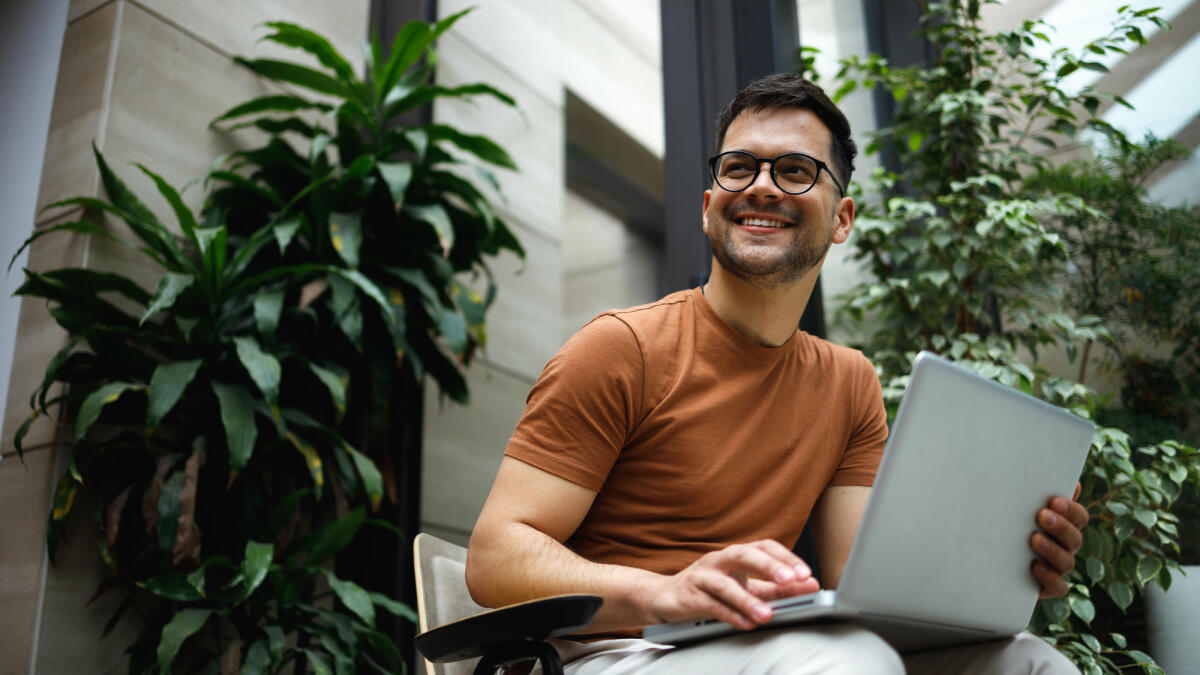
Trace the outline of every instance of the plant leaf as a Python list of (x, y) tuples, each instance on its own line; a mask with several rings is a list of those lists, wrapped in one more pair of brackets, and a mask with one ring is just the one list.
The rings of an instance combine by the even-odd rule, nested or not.
[(211, 124), (241, 116), (264, 112), (293, 112), (299, 110), (314, 109), (326, 112), (333, 109), (329, 104), (310, 101), (298, 96), (286, 95), (267, 95), (247, 101), (232, 108), (213, 120)]
[(418, 220), (425, 222), (433, 227), (439, 239), (443, 252), (447, 252), (453, 247), (455, 236), (452, 222), (444, 207), (440, 204), (422, 205), (405, 204), (402, 209), (403, 212)]
[(405, 199), (405, 195), (413, 174), (413, 167), (411, 163), (397, 162), (379, 162), (375, 164), (382, 178), (386, 184), (394, 206), (397, 211), (401, 209)]
[(82, 403), (74, 423), (74, 434), (73, 443), (78, 444), (86, 434), (91, 425), (98, 419), (104, 407), (117, 400), (127, 391), (131, 390), (142, 391), (146, 389), (145, 385), (128, 382), (111, 382), (102, 386), (87, 396)]
[(375, 604), (383, 608), (392, 614), (405, 619), (413, 623), (414, 625), (418, 623), (418, 618), (416, 612), (406, 604), (398, 602), (388, 597), (378, 593), (373, 592), (369, 592), (368, 595)]
[(214, 610), (208, 609), (191, 609), (179, 610), (163, 628), (160, 641), (157, 648), (157, 660), (160, 671), (165, 675), (169, 675), (172, 662), (184, 642), (191, 636), (201, 629)]
[(359, 264), (359, 255), (363, 237), (362, 232), (361, 213), (344, 213), (335, 211), (330, 214), (329, 233), (331, 244), (346, 265), (352, 269), (357, 268)]
[(254, 338), (246, 336), (233, 337), (239, 359), (246, 370), (266, 400), (271, 409), (277, 413), (281, 371), (279, 361), (272, 355), (264, 352)]
[(330, 370), (309, 362), (309, 368), (328, 390), (337, 412), (338, 422), (346, 410), (346, 386), (349, 379), (345, 374), (340, 375)]
[(431, 141), (445, 140), (487, 162), (499, 166), (515, 170), (517, 166), (508, 154), (498, 145), (486, 136), (465, 134), (450, 126), (433, 124), (425, 127)]
[(234, 61), (271, 80), (293, 84), (318, 92), (352, 100), (355, 96), (352, 89), (344, 83), (326, 73), (295, 63), (270, 59), (248, 59), (241, 57), (234, 57)]
[(288, 247), (297, 232), (301, 227), (303, 223), (303, 216), (299, 215), (294, 215), (279, 222), (272, 228), (278, 245), (280, 254), (285, 254)]
[(248, 540), (246, 544), (244, 558), (241, 568), (241, 573), (245, 580), (244, 590), (242, 596), (243, 600), (247, 599), (261, 584), (265, 579), (270, 567), (274, 552), (274, 545), (270, 543), (264, 543)]
[(155, 370), (150, 381), (147, 405), (146, 422), (147, 431), (152, 431), (173, 408), (195, 376), (202, 363), (201, 359), (159, 365)]
[(172, 208), (180, 225), (182, 233), (191, 240), (195, 241), (196, 220), (189, 208), (184, 204), (178, 191), (160, 176), (140, 163), (135, 165), (146, 175), (152, 179), (160, 193)]
[(158, 522), (157, 527), (157, 541), (159, 549), (169, 554), (173, 551), (177, 537), (180, 517), (182, 510), (181, 496), (187, 479), (186, 473), (182, 471), (176, 471), (163, 484), (157, 503)]
[[(87, 221), (71, 221), (39, 229), (27, 239), (21, 245), (10, 259), (7, 269), (11, 270), (20, 254), (34, 242), (42, 237), (52, 233), (65, 231), (91, 235), (99, 235), (127, 247), (138, 249), (137, 245), (113, 234), (106, 229)], [(148, 249), (140, 249), (153, 257), (158, 255)], [(51, 204), (45, 208), (55, 207), (57, 204)]]
[(281, 317), (285, 295), (285, 287), (280, 287), (271, 289), (264, 289), (255, 295), (253, 309), (257, 332), (264, 341), (270, 342), (274, 340), (275, 331)]
[(324, 484), (324, 474), (323, 463), (317, 451), (312, 445), (305, 442), (289, 431), (285, 437), (300, 453), (314, 483), (314, 491), (318, 501), (321, 496)]
[(347, 444), (342, 447), (350, 455), (363, 482), (364, 490), (368, 498), (371, 510), (377, 510), (383, 495), (383, 486), (382, 475), (372, 460)]
[(323, 527), (317, 532), (307, 556), (306, 565), (319, 565), (349, 544), (365, 520), (365, 511), (361, 506), (352, 510), (338, 520)]
[(175, 303), (181, 293), (193, 284), (195, 276), (191, 274), (184, 274), (167, 271), (160, 281), (154, 297), (150, 304), (139, 318), (139, 325), (143, 324), (152, 316), (161, 310), (168, 309)]
[(211, 387), (218, 399), (221, 419), (229, 451), (229, 460), (231, 479), (237, 476), (246, 465), (252, 455), (257, 437), (257, 429), (254, 418), (254, 398), (244, 385), (213, 382)]
[(375, 618), (374, 605), (366, 591), (356, 584), (352, 582), (339, 579), (329, 570), (323, 569), (322, 571), (339, 600), (365, 623), (369, 626), (374, 626)]

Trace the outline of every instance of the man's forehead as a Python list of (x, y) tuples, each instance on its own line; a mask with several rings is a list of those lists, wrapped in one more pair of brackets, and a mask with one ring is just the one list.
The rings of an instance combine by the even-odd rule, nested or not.
[(794, 151), (825, 154), (832, 148), (832, 133), (814, 112), (806, 108), (778, 107), (744, 109), (732, 120), (726, 132), (721, 150), (746, 149), (734, 145), (750, 144), (771, 148), (784, 148), (781, 152)]

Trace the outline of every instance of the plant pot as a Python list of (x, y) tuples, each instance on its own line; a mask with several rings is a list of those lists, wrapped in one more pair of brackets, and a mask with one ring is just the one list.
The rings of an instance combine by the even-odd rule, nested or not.
[(1145, 591), (1147, 614), (1147, 631), (1151, 655), (1167, 673), (1192, 673), (1200, 662), (1200, 565), (1182, 565), (1183, 573), (1174, 571), (1169, 591), (1164, 592), (1157, 583), (1147, 584)]

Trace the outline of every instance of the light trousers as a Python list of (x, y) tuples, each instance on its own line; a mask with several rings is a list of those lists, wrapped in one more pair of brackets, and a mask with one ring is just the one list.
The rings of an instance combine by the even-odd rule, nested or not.
[(1028, 633), (1022, 633), (1004, 640), (937, 650), (899, 654), (871, 631), (845, 624), (831, 624), (817, 626), (745, 633), (674, 649), (639, 639), (610, 640), (591, 643), (551, 640), (564, 658), (564, 671), (569, 675), (679, 674), (762, 675), (929, 673), (943, 674), (966, 673), (973, 675), (1025, 675), (1078, 674), (1078, 670), (1069, 660), (1046, 642)]

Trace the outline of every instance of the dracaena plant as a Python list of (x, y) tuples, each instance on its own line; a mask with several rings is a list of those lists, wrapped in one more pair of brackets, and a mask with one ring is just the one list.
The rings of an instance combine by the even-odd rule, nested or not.
[[(177, 227), (167, 227), (95, 152), (106, 199), (79, 197), (50, 206), (79, 209), (80, 219), (41, 229), (25, 243), (64, 232), (106, 239), (139, 251), (161, 281), (150, 291), (122, 273), (89, 269), (28, 270), (20, 294), (46, 300), (51, 315), (70, 335), (31, 397), (32, 417), (14, 434), (18, 452), (33, 420), (62, 410), (72, 459), (56, 488), (46, 537), (53, 561), (79, 493), (93, 502), (108, 576), (99, 591), (126, 595), (105, 633), (133, 609), (145, 627), (128, 652), (130, 672), (273, 672), (292, 667), (320, 672), (397, 671), (406, 667), (397, 647), (374, 623), (379, 609), (413, 621), (411, 608), (332, 573), (329, 562), (365, 527), (396, 528), (370, 515), (393, 490), (386, 445), (379, 443), (397, 380), (430, 374), (455, 399), (467, 398), (461, 367), (484, 338), (484, 312), (495, 292), (482, 256), (521, 249), (480, 190), (453, 170), (472, 166), (459, 151), (511, 168), (511, 159), (491, 141), (442, 125), (400, 126), (397, 115), (440, 96), (504, 95), (483, 84), (444, 90), (430, 83), (434, 41), (459, 15), (435, 24), (412, 22), (400, 30), (386, 61), (377, 40), (365, 46), (368, 77), (360, 80), (323, 37), (296, 26), (273, 22), (268, 39), (313, 53), (330, 73), (276, 61), (242, 60), (246, 65), (281, 82), (309, 86), (322, 96), (312, 101), (290, 94), (254, 99), (222, 116), (220, 123), (245, 118), (269, 136), (262, 148), (236, 152), (206, 178), (210, 189), (198, 218), (169, 183), (139, 164), (174, 214)], [(108, 224), (122, 220), (131, 234), (117, 235)], [(308, 118), (277, 114), (308, 110)]]
[[(1068, 236), (1055, 226), (1089, 209), (1079, 196), (1031, 189), (1025, 180), (1049, 163), (1032, 148), (1058, 145), (1086, 128), (1121, 139), (1121, 134), (1095, 115), (1106, 101), (1125, 102), (1087, 87), (1075, 88), (1063, 80), (1078, 70), (1106, 70), (1099, 58), (1145, 43), (1144, 26), (1163, 23), (1152, 10), (1119, 9), (1112, 32), (1074, 52), (1051, 45), (1052, 29), (1039, 20), (1026, 21), (1014, 30), (996, 33), (983, 27), (979, 13), (988, 0), (923, 1), (919, 33), (932, 45), (933, 63), (898, 69), (879, 56), (845, 59), (835, 99), (858, 87), (882, 89), (895, 102), (895, 117), (867, 146), (868, 154), (886, 148), (895, 153), (897, 171), (879, 170), (872, 185), (881, 202), (862, 199), (851, 253), (872, 275), (846, 294), (843, 317), (857, 323), (865, 350), (879, 368), (889, 409), (896, 408), (917, 350), (941, 352), (987, 376), (1092, 418), (1095, 398), (1085, 386), (1050, 374), (1036, 363), (1039, 349), (1058, 346), (1073, 356), (1077, 344), (1110, 339), (1102, 320), (1064, 302), (1061, 277), (1045, 273), (1047, 264), (1064, 271)], [(1121, 430), (1101, 428), (1097, 433), (1083, 474), (1080, 499), (1091, 515), (1066, 598), (1040, 602), (1030, 627), (1056, 645), (1090, 675), (1138, 665), (1147, 672), (1162, 672), (1149, 656), (1128, 641), (1117, 622), (1098, 616), (1108, 606), (1119, 618), (1151, 580), (1168, 588), (1179, 548), (1179, 519), (1170, 509), (1180, 496), (1200, 486), (1200, 452), (1171, 440), (1135, 448)]]

